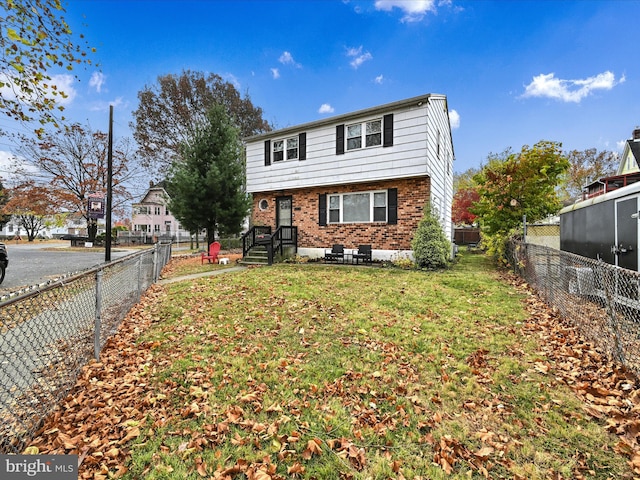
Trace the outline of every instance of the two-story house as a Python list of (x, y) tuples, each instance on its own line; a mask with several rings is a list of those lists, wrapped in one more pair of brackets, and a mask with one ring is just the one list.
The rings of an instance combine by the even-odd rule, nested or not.
[(132, 204), (132, 226), (133, 230), (132, 234), (143, 238), (147, 242), (151, 242), (161, 238), (171, 238), (179, 241), (190, 238), (190, 233), (184, 230), (176, 219), (170, 212), (167, 207), (168, 199), (168, 195), (164, 188), (159, 185), (155, 185), (151, 182), (148, 190), (139, 202)]
[(363, 243), (372, 245), (374, 259), (391, 259), (399, 255), (411, 255), (411, 241), (428, 201), (440, 219), (447, 238), (452, 238), (451, 214), (454, 152), (446, 96), (437, 94), (426, 94), (421, 96), (262, 134), (246, 139), (246, 159), (247, 191), (253, 195), (252, 224), (270, 226), (275, 230), (279, 226), (297, 226), (298, 254), (316, 258), (323, 256), (326, 249), (337, 243), (349, 248), (356, 248)]
[(620, 158), (620, 162), (615, 176), (601, 178), (590, 184), (585, 186), (582, 199), (584, 200), (604, 194), (640, 181), (640, 127), (636, 127), (632, 133), (632, 138), (625, 141), (623, 152)]

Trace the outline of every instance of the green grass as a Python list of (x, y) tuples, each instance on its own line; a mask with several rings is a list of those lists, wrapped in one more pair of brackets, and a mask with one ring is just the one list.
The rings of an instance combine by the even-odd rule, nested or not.
[(519, 293), (499, 280), (485, 256), (466, 254), (450, 271), (423, 272), (386, 268), (348, 268), (319, 265), (279, 265), (168, 285), (166, 301), (149, 306), (156, 321), (140, 341), (159, 341), (146, 379), (167, 398), (158, 402), (167, 416), (160, 422), (151, 408), (145, 433), (132, 444), (128, 478), (201, 478), (196, 467), (220, 478), (258, 478), (260, 469), (275, 478), (337, 479), (440, 478), (515, 478), (632, 478), (624, 458), (612, 452), (617, 439), (582, 411), (579, 399), (566, 387), (533, 367), (541, 359), (535, 338), (526, 337), (519, 325), (527, 319)]

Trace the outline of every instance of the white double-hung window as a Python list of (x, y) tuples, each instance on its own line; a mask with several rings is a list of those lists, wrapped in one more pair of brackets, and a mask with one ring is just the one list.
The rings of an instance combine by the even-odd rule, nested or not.
[(329, 223), (354, 223), (383, 222), (387, 222), (387, 190), (382, 191), (375, 191), (339, 194), (332, 194), (328, 195), (328, 207)]
[(273, 152), (272, 154), (273, 162), (276, 162), (285, 160), (296, 160), (299, 158), (298, 143), (298, 136), (294, 137), (278, 140), (273, 141)]
[(362, 148), (363, 146), (368, 147), (378, 146), (382, 144), (382, 119), (376, 119), (374, 120), (346, 125), (347, 150), (352, 150)]

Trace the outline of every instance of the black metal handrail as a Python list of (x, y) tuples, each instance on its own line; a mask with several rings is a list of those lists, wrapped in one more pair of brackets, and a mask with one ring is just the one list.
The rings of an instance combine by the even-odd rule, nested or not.
[(243, 253), (243, 257), (246, 256), (250, 249), (257, 245), (261, 245), (266, 247), (268, 252), (268, 262), (270, 266), (273, 262), (273, 258), (274, 252), (278, 252), (283, 255), (285, 246), (294, 246), (297, 254), (297, 227), (293, 226), (282, 226), (278, 227), (272, 236), (270, 226), (255, 226), (242, 235)]
[(271, 234), (271, 226), (254, 226), (242, 235), (243, 257), (246, 256), (250, 249), (256, 245), (256, 237), (260, 235)]
[(284, 246), (294, 246), (297, 254), (297, 226), (281, 226), (277, 228), (272, 237), (273, 246), (275, 251), (279, 250), (281, 256), (284, 252)]

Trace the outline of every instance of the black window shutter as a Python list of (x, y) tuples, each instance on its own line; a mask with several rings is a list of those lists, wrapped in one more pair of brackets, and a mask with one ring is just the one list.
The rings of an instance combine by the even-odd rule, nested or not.
[(306, 133), (300, 133), (298, 137), (299, 137), (299, 160), (306, 160)]
[(271, 144), (270, 140), (266, 140), (264, 143), (264, 162), (265, 166), (269, 166), (271, 164), (271, 160), (270, 156), (271, 152)]
[(327, 198), (326, 194), (319, 194), (319, 215), (318, 222), (319, 226), (326, 226), (327, 222)]
[(387, 224), (397, 224), (397, 188), (389, 188), (387, 194), (387, 203), (388, 209)]
[(388, 147), (393, 145), (393, 114), (388, 114), (383, 116), (383, 147)]
[(346, 125), (342, 124), (336, 126), (336, 155), (339, 155), (344, 154), (344, 140), (345, 126)]

